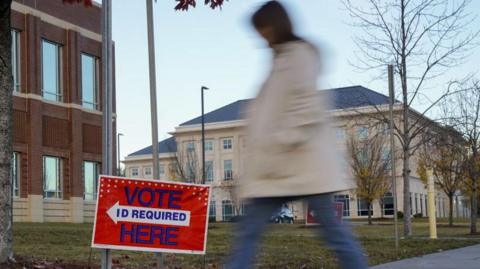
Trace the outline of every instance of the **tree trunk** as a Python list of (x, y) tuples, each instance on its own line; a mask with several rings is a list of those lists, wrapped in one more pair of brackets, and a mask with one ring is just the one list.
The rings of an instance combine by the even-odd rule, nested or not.
[(408, 236), (412, 235), (412, 227), (410, 209), (410, 163), (409, 165), (410, 157), (410, 143), (409, 114), (408, 83), (407, 85), (407, 57), (406, 48), (408, 40), (407, 39), (407, 32), (405, 22), (406, 14), (405, 16), (406, 5), (404, 0), (401, 0), (401, 23), (402, 41), (401, 61), (400, 65), (401, 69), (400, 72), (402, 92), (403, 124), (403, 132), (402, 136), (404, 144), (403, 147), (403, 176), (404, 212), (404, 235)]
[(473, 190), (471, 200), (471, 205), (470, 230), (470, 234), (476, 234), (477, 232), (477, 227), (478, 207), (478, 178), (475, 178), (473, 182)]
[(477, 164), (478, 156), (478, 147), (476, 143), (477, 142), (475, 142), (472, 148), (472, 153), (471, 170), (472, 172), (471, 177), (473, 182), (472, 183), (472, 191), (470, 200), (471, 200), (470, 226), (470, 234), (473, 234), (472, 235), (477, 233), (477, 228), (476, 226), (478, 214), (478, 181), (479, 173)]
[(449, 203), (449, 226), (452, 227), (453, 227), (453, 194), (449, 194), (451, 195), (448, 195)]
[(11, 165), (13, 153), (12, 138), (12, 102), (13, 78), (11, 70), (11, 36), (10, 19), (11, 9), (10, 11), (11, 1), (4, 0), (0, 2), (0, 264), (5, 262), (13, 255), (12, 250), (12, 194), (11, 171)]
[(371, 202), (367, 202), (368, 214), (368, 224), (371, 225), (372, 225), (372, 213), (371, 206)]

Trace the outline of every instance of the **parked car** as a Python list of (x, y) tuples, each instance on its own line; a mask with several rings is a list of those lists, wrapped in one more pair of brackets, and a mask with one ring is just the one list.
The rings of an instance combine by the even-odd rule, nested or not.
[(270, 221), (274, 223), (286, 223), (293, 224), (295, 218), (293, 213), (288, 207), (285, 203), (279, 210), (272, 215)]

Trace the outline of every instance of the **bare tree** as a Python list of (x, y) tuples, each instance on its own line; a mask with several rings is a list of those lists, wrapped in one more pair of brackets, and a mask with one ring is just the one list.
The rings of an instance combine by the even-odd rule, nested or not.
[(464, 184), (466, 194), (469, 196), (471, 204), (470, 220), (470, 232), (474, 235), (477, 231), (478, 204), (480, 168), (480, 80), (472, 79), (468, 81), (456, 85), (461, 89), (457, 94), (446, 99), (442, 107), (444, 115), (444, 122), (457, 130), (463, 137), (466, 142), (467, 151), (465, 151), (466, 169), (467, 173)]
[[(197, 145), (196, 141), (192, 138), (188, 143), (192, 143), (192, 147), (186, 146), (187, 147), (177, 146), (177, 151), (170, 150), (173, 154), (173, 162), (169, 169), (170, 179), (192, 183), (201, 184), (202, 182), (202, 163), (201, 159), (200, 154), (195, 146)], [(206, 164), (205, 171), (206, 176), (214, 169), (211, 164)]]
[[(357, 1), (343, 0), (346, 8), (354, 20), (353, 26), (362, 29), (362, 33), (354, 38), (358, 49), (356, 67), (364, 71), (375, 70), (379, 71), (377, 79), (385, 77), (386, 65), (393, 64), (399, 77), (401, 89), (402, 120), (400, 124), (396, 124), (395, 129), (403, 150), (403, 172), (404, 212), (410, 212), (410, 159), (414, 150), (420, 146), (422, 141), (415, 139), (425, 130), (418, 123), (445, 95), (436, 100), (432, 100), (417, 120), (411, 118), (410, 112), (412, 106), (422, 95), (429, 81), (442, 75), (450, 68), (463, 63), (469, 52), (475, 45), (479, 32), (468, 32), (468, 27), (475, 18), (469, 11), (468, 7), (472, 0), (455, 1), (445, 0), (364, 0), (362, 5)], [(411, 215), (405, 213), (404, 222), (404, 235), (412, 235)]]
[(371, 207), (373, 202), (382, 198), (387, 191), (390, 190), (391, 182), (388, 180), (390, 171), (390, 152), (385, 149), (388, 149), (385, 138), (382, 134), (375, 134), (375, 135), (361, 139), (356, 138), (351, 135), (347, 143), (347, 149), (352, 173), (357, 185), (355, 192), (357, 199), (362, 199), (367, 203), (368, 213), (368, 223), (372, 225), (371, 214)]
[(455, 194), (459, 191), (465, 179), (465, 165), (466, 161), (465, 148), (465, 144), (460, 134), (458, 134), (454, 129), (437, 134), (437, 138), (432, 140), (426, 147), (424, 147), (419, 156), (419, 161), (417, 171), (422, 181), (426, 184), (428, 179), (426, 171), (430, 168), (433, 172), (434, 182), (447, 196), (449, 200), (449, 226), (453, 226), (453, 203)]

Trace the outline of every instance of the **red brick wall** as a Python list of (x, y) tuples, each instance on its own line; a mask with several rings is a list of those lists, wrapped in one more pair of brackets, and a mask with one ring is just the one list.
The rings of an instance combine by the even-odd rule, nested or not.
[[(36, 16), (12, 11), (11, 23), (13, 28), (20, 32), (21, 60), (21, 93), (29, 95), (14, 96), (14, 120), (13, 124), (14, 150), (20, 153), (20, 180), (21, 196), (26, 198), (28, 194), (43, 195), (43, 156), (48, 155), (62, 158), (63, 166), (63, 185), (64, 199), (68, 199), (72, 196), (83, 197), (83, 183), (82, 166), (84, 160), (102, 162), (102, 116), (96, 113), (92, 113), (81, 109), (81, 69), (80, 54), (84, 52), (97, 57), (101, 63), (102, 49), (101, 42), (85, 37), (77, 31), (70, 29), (65, 29), (47, 22)], [(74, 4), (64, 4), (62, 0), (14, 0), (20, 3), (37, 9), (43, 12), (96, 33), (100, 33), (101, 21), (101, 9), (95, 6), (86, 8), (82, 5)], [(41, 99), (41, 43), (42, 37), (62, 45), (62, 87), (64, 98), (61, 104), (46, 102)]]

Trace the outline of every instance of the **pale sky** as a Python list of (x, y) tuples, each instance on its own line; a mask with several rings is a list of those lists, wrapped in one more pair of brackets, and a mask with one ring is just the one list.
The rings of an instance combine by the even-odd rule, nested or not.
[[(205, 101), (206, 113), (237, 100), (254, 97), (268, 69), (270, 55), (268, 50), (249, 25), (249, 15), (265, 0), (231, 0), (225, 4), (222, 10), (213, 10), (203, 5), (203, 0), (198, 0), (199, 4), (196, 9), (191, 9), (187, 12), (175, 12), (173, 8), (176, 2), (172, 0), (160, 0), (154, 3), (157, 80), (159, 139), (163, 139), (181, 123), (200, 115), (200, 88), (203, 84), (212, 90), (206, 92)], [(149, 88), (145, 1), (113, 0), (113, 38), (115, 43), (118, 132), (125, 134), (121, 139), (121, 153), (122, 159), (129, 154), (151, 144)], [(371, 81), (376, 72), (359, 73), (347, 62), (354, 59), (355, 48), (352, 37), (358, 30), (345, 23), (351, 19), (343, 8), (339, 0), (283, 0), (289, 9), (299, 33), (322, 48), (324, 65), (328, 67), (321, 78), (320, 89), (356, 85), (362, 85), (373, 90), (386, 93), (387, 82)], [(480, 48), (476, 48), (467, 63), (447, 73), (448, 79), (462, 78), (466, 73), (479, 72)], [(480, 12), (480, 1), (475, 0), (471, 7), (474, 12)], [(433, 96), (440, 93), (442, 89), (432, 89), (428, 94)], [(471, 28), (480, 29), (480, 19)]]

